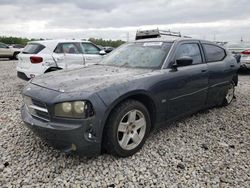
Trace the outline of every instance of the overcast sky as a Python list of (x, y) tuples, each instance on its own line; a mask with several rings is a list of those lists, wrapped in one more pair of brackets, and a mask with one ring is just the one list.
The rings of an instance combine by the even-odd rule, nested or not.
[(193, 37), (211, 40), (234, 41), (240, 41), (241, 37), (245, 40), (250, 41), (250, 4), (249, 0), (98, 0), (4, 0), (0, 0), (0, 35), (9, 36), (18, 36), (32, 38), (86, 38), (93, 37), (98, 38), (127, 40), (127, 35), (131, 41), (137, 29), (148, 29), (152, 28), (169, 29), (180, 32), (185, 35), (189, 35)]

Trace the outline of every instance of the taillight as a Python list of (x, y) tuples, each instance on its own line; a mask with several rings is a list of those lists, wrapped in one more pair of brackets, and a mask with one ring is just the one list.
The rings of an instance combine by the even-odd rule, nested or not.
[(250, 49), (246, 50), (240, 53), (246, 55), (250, 55)]
[(32, 56), (30, 58), (31, 63), (35, 64), (40, 63), (44, 60), (43, 59), (42, 57)]

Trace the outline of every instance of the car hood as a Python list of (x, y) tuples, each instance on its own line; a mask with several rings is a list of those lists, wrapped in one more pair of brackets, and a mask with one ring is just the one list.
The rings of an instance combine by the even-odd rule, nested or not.
[(39, 86), (50, 89), (63, 92), (74, 92), (79, 91), (94, 92), (98, 90), (103, 89), (115, 84), (120, 84), (124, 82), (127, 82), (143, 75), (144, 74), (153, 71), (150, 69), (126, 68), (106, 66), (100, 65), (92, 65), (94, 66), (89, 66), (78, 69), (67, 70), (63, 70), (44, 74), (33, 79), (31, 82), (32, 83)]

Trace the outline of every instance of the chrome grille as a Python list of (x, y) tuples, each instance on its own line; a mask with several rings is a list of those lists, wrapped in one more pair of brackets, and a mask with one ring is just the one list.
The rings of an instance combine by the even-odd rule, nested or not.
[(28, 109), (31, 115), (34, 117), (44, 121), (49, 121), (50, 118), (49, 115), (46, 104), (38, 100), (30, 98), (30, 97), (25, 96), (24, 99), (24, 103)]

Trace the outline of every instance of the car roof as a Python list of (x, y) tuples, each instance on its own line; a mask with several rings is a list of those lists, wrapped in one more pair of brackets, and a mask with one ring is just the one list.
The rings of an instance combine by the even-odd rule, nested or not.
[(90, 41), (82, 40), (75, 40), (61, 39), (58, 39), (54, 40), (48, 40), (32, 41), (28, 42), (28, 44), (36, 43), (41, 44), (50, 49), (50, 50), (54, 50), (58, 44), (59, 43), (67, 43), (80, 42), (87, 43), (91, 43)]
[(213, 42), (200, 39), (191, 38), (181, 37), (160, 37), (159, 38), (155, 38), (143, 39), (133, 41), (135, 42), (168, 42), (183, 41), (200, 41), (202, 43), (208, 43), (212, 44), (217, 45), (217, 44)]

